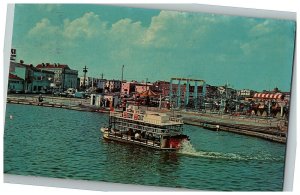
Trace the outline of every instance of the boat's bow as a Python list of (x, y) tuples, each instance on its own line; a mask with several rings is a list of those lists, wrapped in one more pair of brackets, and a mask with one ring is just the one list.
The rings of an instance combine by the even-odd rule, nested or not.
[(105, 131), (108, 131), (108, 128), (106, 127), (101, 127), (100, 130), (103, 134)]

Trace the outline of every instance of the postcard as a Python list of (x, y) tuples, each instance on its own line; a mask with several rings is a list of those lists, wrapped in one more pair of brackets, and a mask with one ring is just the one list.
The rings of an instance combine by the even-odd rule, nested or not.
[(289, 122), (292, 73), (294, 57), (296, 22), (292, 20), (237, 16), (211, 13), (165, 10), (89, 4), (15, 4), (13, 34), (9, 66), (7, 99), (4, 134), (4, 174), (103, 182), (206, 191), (283, 191), (287, 137)]

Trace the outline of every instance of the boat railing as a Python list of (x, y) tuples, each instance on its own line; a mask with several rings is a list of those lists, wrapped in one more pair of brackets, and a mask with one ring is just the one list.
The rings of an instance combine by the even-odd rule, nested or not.
[(122, 112), (118, 112), (112, 111), (110, 112), (110, 116), (121, 117), (122, 117)]
[(160, 148), (160, 142), (158, 141), (147, 139), (145, 139), (141, 138), (137, 139), (133, 136), (128, 135), (124, 134), (120, 134), (120, 133), (115, 132), (113, 133), (109, 133), (109, 135), (113, 137), (118, 138), (125, 140), (129, 142), (139, 143), (143, 145), (156, 147), (159, 148)]

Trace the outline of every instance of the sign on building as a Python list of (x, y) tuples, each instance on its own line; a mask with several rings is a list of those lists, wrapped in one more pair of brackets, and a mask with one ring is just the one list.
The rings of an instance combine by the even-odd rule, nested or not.
[(10, 60), (15, 61), (16, 59), (16, 49), (11, 49), (11, 51)]

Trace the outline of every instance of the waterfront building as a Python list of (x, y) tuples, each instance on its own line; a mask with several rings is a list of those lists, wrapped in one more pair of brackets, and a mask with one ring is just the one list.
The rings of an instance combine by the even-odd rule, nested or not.
[(32, 66), (30, 68), (32, 72), (32, 77), (33, 75), (32, 83), (28, 86), (31, 87), (31, 92), (36, 93), (43, 92), (43, 93), (51, 91), (51, 84), (53, 81), (54, 77), (54, 73), (50, 71), (45, 70), (41, 70), (36, 68)]
[(68, 65), (64, 64), (55, 63), (53, 64), (47, 63), (37, 64), (36, 68), (43, 70), (51, 71), (54, 72), (54, 83), (56, 88), (59, 88), (63, 90), (70, 88), (76, 88), (77, 86), (77, 84), (78, 70), (72, 70)]
[(82, 76), (78, 79), (80, 79), (80, 85), (79, 83), (81, 89), (82, 88), (84, 87), (87, 88), (91, 86), (92, 84), (92, 77), (85, 77), (85, 82), (84, 80), (84, 76)]
[(22, 61), (19, 63), (11, 61), (10, 64), (10, 73), (24, 80), (23, 84), (23, 88), (24, 92), (31, 93), (45, 93), (51, 91), (51, 84), (53, 83), (54, 79), (54, 74), (53, 72), (36, 68), (31, 64), (30, 65), (26, 64)]
[(22, 61), (18, 63), (19, 62), (10, 61), (9, 73), (14, 75), (24, 80), (30, 76), (28, 73), (29, 71), (28, 72), (28, 67), (29, 65), (24, 64), (23, 61)]
[(153, 87), (152, 88), (153, 84), (154, 83), (140, 83), (136, 85), (135, 88), (135, 92), (140, 94), (140, 93), (144, 92), (148, 90), (151, 90)]
[(17, 92), (23, 92), (24, 90), (24, 79), (21, 78), (16, 75), (9, 73), (8, 87), (8, 91), (9, 93), (12, 92), (12, 93)]
[[(163, 97), (168, 96), (169, 96), (170, 92), (170, 82), (164, 81), (157, 81), (155, 82), (154, 82), (152, 87), (154, 91), (162, 95)], [(178, 89), (178, 84), (172, 84), (172, 94), (176, 94), (176, 93)], [(183, 93), (181, 94), (184, 94), (186, 90), (186, 86), (187, 85), (183, 84), (181, 86), (180, 84), (180, 89)]]
[(102, 79), (91, 77), (85, 77), (85, 82), (84, 80), (84, 76), (81, 76), (80, 79), (80, 87), (84, 87), (87, 88), (92, 87), (96, 87), (99, 80), (100, 80)]
[(148, 85), (137, 85), (135, 88), (135, 92), (137, 93), (141, 93), (150, 89), (150, 86)]
[(253, 97), (253, 96), (255, 92), (256, 91), (248, 89), (245, 89), (237, 91), (237, 95), (243, 98), (248, 98)]
[(257, 115), (266, 116), (271, 116), (282, 117), (285, 115), (286, 117), (287, 113), (288, 101), (285, 100), (284, 95), (283, 93), (279, 92), (263, 92), (261, 93), (255, 93), (252, 100), (254, 100), (256, 105), (257, 105), (257, 110), (256, 108), (255, 112)]
[(106, 83), (107, 80), (105, 79), (97, 79), (96, 82), (96, 86), (101, 94), (102, 93), (103, 93), (105, 89)]
[(116, 92), (120, 92), (121, 90), (121, 82), (120, 80), (116, 80), (112, 79), (114, 80), (106, 80), (105, 85), (105, 93)]
[(91, 94), (90, 105), (91, 105), (99, 107), (117, 107), (117, 106), (119, 103), (119, 99), (118, 95), (111, 95), (113, 94), (108, 95), (96, 94)]
[(121, 90), (121, 94), (128, 95), (129, 95), (134, 92), (135, 92), (135, 87), (137, 83), (138, 82), (123, 82), (122, 85)]
[(137, 93), (139, 94), (150, 89), (152, 89), (153, 84), (151, 83), (143, 83), (145, 82), (140, 83), (136, 81), (132, 81), (130, 82), (126, 82), (122, 83), (121, 94), (129, 95), (133, 93)]

